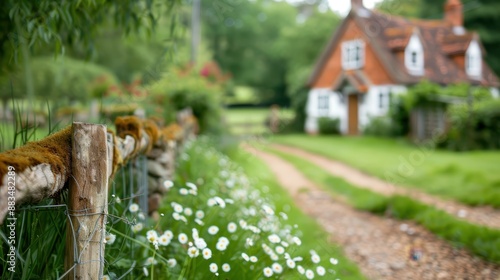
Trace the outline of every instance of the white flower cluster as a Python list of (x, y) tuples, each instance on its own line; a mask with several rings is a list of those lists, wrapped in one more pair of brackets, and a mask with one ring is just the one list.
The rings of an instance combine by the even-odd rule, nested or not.
[[(291, 254), (295, 252), (302, 246), (301, 233), (296, 226), (287, 224), (288, 216), (285, 209), (278, 211), (266, 193), (269, 188), (264, 188), (262, 192), (256, 187), (260, 183), (246, 177), (242, 169), (237, 166), (226, 156), (211, 148), (202, 148), (193, 143), (182, 155), (184, 160), (179, 163), (178, 171), (186, 179), (164, 182), (164, 187), (168, 192), (166, 197), (169, 202), (160, 209), (171, 215), (162, 215), (154, 230), (140, 222), (132, 225), (132, 231), (138, 235), (138, 240), (145, 238), (154, 249), (144, 262), (145, 266), (154, 265), (164, 265), (176, 275), (180, 273), (188, 273), (190, 277), (201, 278), (208, 272), (229, 279), (257, 279), (260, 275), (287, 279), (300, 277), (310, 279), (317, 277), (326, 276), (327, 272), (319, 254), (311, 250), (310, 257), (306, 262), (302, 256), (291, 257)], [(115, 243), (116, 236), (108, 233), (105, 238), (108, 245)], [(136, 213), (140, 210), (137, 204), (132, 204), (128, 207), (129, 213)], [(330, 263), (336, 266), (338, 260), (331, 258)], [(328, 273), (336, 273), (330, 269)]]

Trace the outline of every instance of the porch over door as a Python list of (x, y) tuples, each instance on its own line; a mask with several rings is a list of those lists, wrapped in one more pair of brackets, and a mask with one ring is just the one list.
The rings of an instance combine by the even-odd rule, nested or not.
[(348, 95), (348, 135), (358, 135), (359, 131), (358, 130), (358, 95), (356, 94), (352, 94)]

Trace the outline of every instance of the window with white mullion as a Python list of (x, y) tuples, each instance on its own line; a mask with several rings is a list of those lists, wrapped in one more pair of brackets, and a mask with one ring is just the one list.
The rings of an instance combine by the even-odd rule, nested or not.
[(342, 44), (342, 65), (345, 70), (357, 69), (361, 68), (364, 64), (364, 44), (362, 40), (353, 40), (351, 41), (347, 41)]

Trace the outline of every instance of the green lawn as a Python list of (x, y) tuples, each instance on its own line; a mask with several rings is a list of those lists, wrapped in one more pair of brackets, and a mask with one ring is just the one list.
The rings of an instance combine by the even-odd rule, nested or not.
[(454, 152), (428, 149), (422, 146), (414, 146), (404, 140), (386, 139), (367, 137), (348, 137), (290, 135), (273, 137), (275, 142), (295, 146), (337, 160), (344, 162), (365, 172), (386, 180), (403, 186), (416, 187), (430, 193), (457, 200), (470, 205), (491, 205), (500, 209), (500, 152), (496, 151)]
[[(237, 108), (235, 109), (227, 109), (225, 112), (226, 121), (229, 126), (232, 133), (237, 135), (246, 134), (263, 134), (269, 132), (269, 130), (266, 126), (265, 123), (270, 114), (270, 108)], [(288, 109), (280, 109), (280, 118), (285, 119), (289, 119), (293, 118), (293, 111)]]
[[(243, 167), (246, 173), (249, 177), (261, 181), (256, 185), (261, 187), (261, 191), (267, 192), (266, 196), (271, 198), (275, 204), (277, 212), (286, 212), (288, 216), (290, 224), (297, 224), (299, 228), (303, 231), (302, 241), (304, 245), (297, 254), (309, 255), (309, 249), (313, 249), (321, 255), (328, 255), (339, 260), (339, 264), (335, 268), (337, 275), (333, 279), (338, 278), (346, 280), (351, 279), (356, 280), (361, 279), (365, 279), (355, 264), (345, 257), (341, 248), (337, 245), (329, 242), (328, 235), (314, 219), (308, 216), (295, 206), (292, 197), (277, 183), (273, 174), (262, 161), (245, 153), (237, 153), (232, 156), (233, 160)], [(261, 186), (267, 186), (266, 190)]]
[(311, 180), (320, 186), (329, 191), (335, 196), (340, 197), (355, 208), (360, 210), (367, 211), (378, 214), (389, 214), (396, 218), (406, 220), (413, 220), (425, 227), (430, 231), (448, 241), (457, 247), (465, 247), (473, 253), (491, 262), (500, 263), (500, 231), (468, 223), (432, 206), (421, 203), (408, 197), (398, 196), (386, 197), (374, 192), (358, 187), (347, 182), (340, 178), (333, 176), (326, 171), (315, 165), (298, 157), (294, 156), (272, 149), (268, 149), (292, 164)]

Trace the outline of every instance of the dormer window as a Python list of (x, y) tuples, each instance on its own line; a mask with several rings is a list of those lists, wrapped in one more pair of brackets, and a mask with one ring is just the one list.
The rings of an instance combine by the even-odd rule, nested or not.
[(467, 74), (472, 77), (481, 77), (482, 73), (482, 60), (481, 49), (478, 43), (474, 39), (470, 44), (465, 56), (465, 69)]
[(409, 41), (407, 46), (405, 50), (405, 64), (410, 74), (419, 76), (424, 74), (424, 52), (423, 47), (419, 38), (417, 34), (413, 34)]
[(344, 70), (349, 70), (362, 68), (364, 65), (364, 59), (365, 45), (362, 40), (353, 40), (349, 41), (343, 42), (342, 47), (342, 65)]

